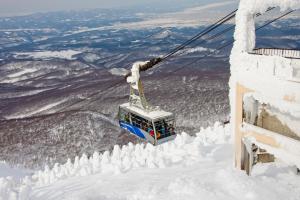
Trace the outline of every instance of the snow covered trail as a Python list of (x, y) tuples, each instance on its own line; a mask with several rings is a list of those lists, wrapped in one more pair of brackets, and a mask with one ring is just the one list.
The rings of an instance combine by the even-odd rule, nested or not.
[(110, 200), (133, 199), (131, 200), (168, 199), (205, 199), (209, 200), (222, 199), (270, 199), (274, 200), (287, 199), (300, 200), (300, 181), (299, 176), (295, 175), (295, 168), (286, 166), (281, 163), (276, 163), (254, 167), (253, 176), (249, 177), (233, 167), (233, 147), (231, 139), (229, 126), (225, 127), (217, 124), (212, 128), (204, 129), (195, 137), (191, 137), (186, 134), (179, 135), (176, 140), (156, 147), (139, 145), (128, 145), (122, 148), (116, 147), (112, 153), (95, 154), (89, 159), (85, 156), (76, 159), (74, 163), (68, 162), (64, 165), (57, 165), (51, 170), (47, 169), (38, 173), (33, 177), (34, 185), (27, 197), (33, 200), (37, 199), (50, 200), (59, 199), (86, 200), (99, 199)]

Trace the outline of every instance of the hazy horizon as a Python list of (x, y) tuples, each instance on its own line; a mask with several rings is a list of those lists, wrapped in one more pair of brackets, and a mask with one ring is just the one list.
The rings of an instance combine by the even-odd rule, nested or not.
[(0, 17), (13, 16), (23, 15), (36, 13), (41, 12), (50, 12), (57, 11), (89, 9), (100, 8), (139, 8), (143, 9), (146, 8), (155, 10), (157, 8), (161, 9), (182, 8), (191, 7), (195, 5), (202, 5), (217, 2), (226, 2), (221, 0), (167, 0), (163, 1), (157, 0), (153, 0), (149, 1), (145, 0), (125, 0), (120, 2), (119, 0), (112, 0), (108, 1), (102, 0), (87, 0), (83, 1), (79, 0), (52, 0), (51, 2), (38, 0), (28, 0), (24, 1), (14, 0), (0, 0), (1, 5), (0, 10)]

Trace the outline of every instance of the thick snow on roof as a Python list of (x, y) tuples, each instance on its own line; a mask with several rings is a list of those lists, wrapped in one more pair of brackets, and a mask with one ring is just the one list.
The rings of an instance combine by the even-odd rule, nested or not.
[(133, 112), (134, 113), (138, 114), (145, 117), (146, 118), (155, 120), (158, 119), (162, 118), (174, 116), (173, 115), (171, 112), (167, 112), (159, 109), (150, 111), (148, 112), (135, 106), (132, 106), (128, 103), (124, 103), (126, 104), (123, 104), (119, 107), (125, 108)]

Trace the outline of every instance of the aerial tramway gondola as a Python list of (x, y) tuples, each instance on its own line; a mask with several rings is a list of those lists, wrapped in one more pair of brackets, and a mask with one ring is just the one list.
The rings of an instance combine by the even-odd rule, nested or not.
[[(140, 71), (146, 71), (162, 61), (166, 60), (192, 43), (196, 41), (235, 17), (237, 9), (236, 9), (227, 15), (182, 44), (178, 46), (162, 57), (155, 58), (145, 63), (135, 63), (132, 68), (130, 73), (126, 75), (127, 81), (130, 85), (130, 94), (129, 103), (126, 103), (119, 106), (119, 113), (118, 115), (120, 127), (145, 140), (155, 145), (175, 139), (176, 135), (175, 128), (175, 117), (173, 113), (164, 111), (157, 107), (153, 107), (148, 104), (144, 94), (142, 84), (140, 78)], [(216, 38), (234, 28), (234, 26), (232, 26), (210, 37), (209, 40)], [(277, 18), (255, 29), (258, 30), (294, 11), (291, 11)], [(234, 41), (230, 41), (213, 52), (216, 52), (232, 44)], [(273, 7), (269, 7), (267, 12), (275, 8)], [(260, 12), (255, 15), (260, 17)], [(194, 61), (188, 65), (192, 65), (195, 61)], [(184, 65), (181, 69), (187, 65)], [(207, 56), (212, 54), (208, 54)]]
[(167, 54), (162, 57), (155, 58), (147, 62), (143, 63), (135, 63), (131, 69), (131, 73), (127, 75), (127, 81), (130, 85), (130, 94), (129, 103), (126, 103), (119, 106), (119, 115), (118, 113), (120, 127), (145, 140), (155, 145), (175, 139), (176, 135), (175, 128), (175, 117), (173, 113), (164, 111), (157, 107), (153, 107), (148, 104), (144, 94), (142, 84), (140, 78), (140, 71), (145, 71), (151, 68), (162, 61), (166, 60), (180, 51), (190, 44), (194, 42), (220, 26), (234, 17), (237, 10), (235, 10), (227, 15), (182, 44), (178, 46)]
[(130, 85), (130, 93), (129, 102), (123, 104), (119, 106), (119, 111), (118, 115), (120, 127), (141, 138), (154, 145), (158, 145), (171, 140), (175, 139), (176, 135), (175, 130), (175, 117), (173, 113), (164, 111), (158, 107), (154, 107), (149, 105), (145, 97), (143, 90), (142, 84), (140, 78), (140, 73), (141, 69), (149, 64), (149, 62), (143, 63), (139, 62), (134, 64), (131, 70), (131, 74), (127, 77), (127, 81)]

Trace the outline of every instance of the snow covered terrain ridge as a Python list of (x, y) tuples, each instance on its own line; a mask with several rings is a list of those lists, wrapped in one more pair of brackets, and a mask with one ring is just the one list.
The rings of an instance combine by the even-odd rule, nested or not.
[(81, 52), (73, 50), (63, 50), (61, 51), (48, 51), (32, 52), (28, 52), (16, 53), (15, 55), (16, 57), (29, 58), (41, 59), (42, 58), (60, 58), (70, 60), (74, 59), (73, 56), (81, 53)]
[[(155, 147), (150, 144), (127, 145), (122, 147), (115, 146), (112, 152), (96, 153), (90, 158), (84, 155), (73, 162), (69, 159), (65, 165), (56, 164), (51, 170), (47, 166), (44, 171), (37, 172), (31, 177), (27, 177), (18, 183), (11, 178), (0, 178), (0, 199), (10, 200), (21, 199), (82, 199), (160, 199), (229, 199), (281, 199), (287, 196), (291, 199), (300, 199), (300, 180), (295, 174), (295, 168), (288, 167), (281, 163), (265, 166), (257, 166), (255, 173), (250, 178), (242, 172), (233, 169), (232, 162), (232, 141), (230, 125), (224, 127), (216, 122), (214, 127), (201, 130), (195, 138), (184, 133), (180, 134), (174, 141)], [(274, 192), (273, 188), (281, 188)]]

